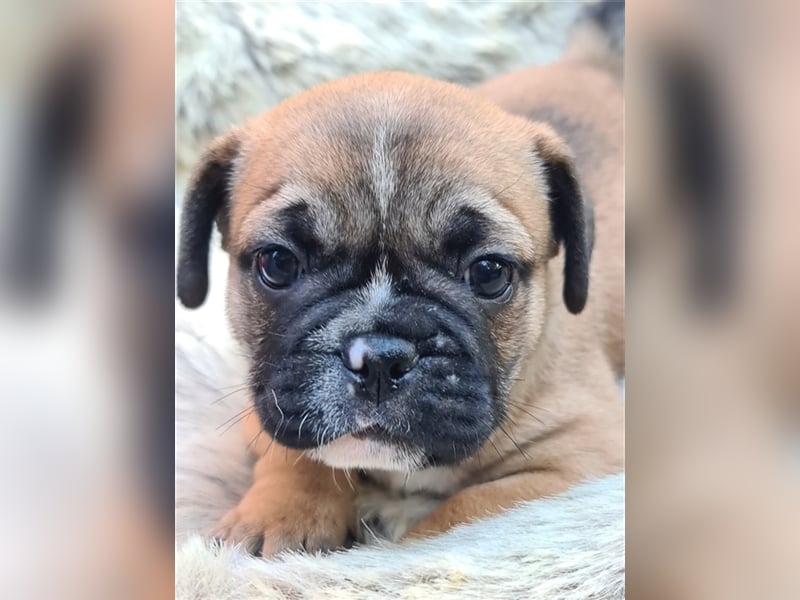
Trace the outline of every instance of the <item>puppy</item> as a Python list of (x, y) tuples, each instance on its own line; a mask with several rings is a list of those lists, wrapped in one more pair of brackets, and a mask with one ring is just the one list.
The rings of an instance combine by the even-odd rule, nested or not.
[(474, 91), (401, 72), (364, 74), (322, 85), (287, 101), (213, 142), (192, 177), (183, 208), (178, 266), (178, 296), (186, 307), (200, 306), (207, 292), (209, 239), (215, 220), (230, 258), (227, 303), (231, 327), (250, 362), (249, 387), (254, 410), (245, 421), (246, 435), (257, 457), (252, 488), (220, 524), (214, 535), (267, 556), (285, 549), (319, 550), (343, 546), (357, 531), (359, 494), (375, 486), (404, 497), (412, 493), (418, 509), (402, 523), (384, 524), (391, 537), (424, 536), (507, 509), (522, 501), (559, 493), (580, 480), (623, 469), (623, 405), (617, 383), (623, 372), (623, 276), (622, 99), (618, 78), (588, 62), (572, 58), (560, 64), (503, 77)]

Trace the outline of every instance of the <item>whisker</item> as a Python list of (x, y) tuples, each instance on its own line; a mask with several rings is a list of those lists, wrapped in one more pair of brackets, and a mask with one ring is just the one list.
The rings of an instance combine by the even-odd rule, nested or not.
[[(479, 463), (479, 468), (482, 472), (483, 469), (481, 456), (481, 452), (479, 451), (476, 453), (476, 457)], [(476, 442), (480, 441), (479, 435), (476, 432), (475, 439), (476, 437)], [(465, 451), (465, 459), (468, 457)]]
[(501, 424), (500, 427), (501, 431), (506, 435), (522, 456), (528, 460), (531, 460), (531, 457), (525, 453), (523, 449), (522, 449), (517, 442), (508, 432)]
[(269, 444), (263, 453), (261, 458), (264, 458), (270, 451), (272, 447), (275, 442), (275, 438), (274, 436), (270, 436), (271, 440)]
[(506, 400), (510, 405), (517, 406), (523, 408), (527, 407), (528, 408), (550, 414), (552, 414), (552, 410), (546, 407), (537, 405), (527, 405), (516, 401), (511, 399)]
[(231, 423), (222, 431), (220, 435), (223, 435), (235, 426), (242, 422), (246, 418), (255, 411), (252, 408), (250, 411), (242, 415)]
[(248, 388), (248, 384), (245, 384), (232, 391), (227, 393), (211, 402), (212, 405), (216, 404), (221, 401), (231, 396), (244, 391)]
[[(293, 416), (289, 416), (286, 420), (284, 424), (284, 431), (286, 431), (289, 425), (293, 419)], [(280, 425), (278, 431), (280, 432)]]
[(365, 522), (364, 518), (361, 518), (360, 521), (363, 527), (370, 533), (372, 537), (372, 541), (376, 542), (380, 547), (385, 547), (385, 543), (383, 539), (378, 537)]
[(344, 469), (343, 471), (345, 475), (347, 481), (351, 490), (351, 491), (355, 491), (355, 488), (352, 482), (350, 471), (349, 469)]
[(250, 384), (247, 382), (240, 382), (242, 383), (227, 385), (229, 386), (217, 386), (214, 390), (221, 392), (235, 388), (241, 389), (248, 386)]
[[(285, 417), (283, 410), (279, 406), (277, 397), (275, 393), (274, 389), (270, 388), (274, 399), (274, 403), (279, 412), (281, 416), (281, 420), (279, 425), (278, 427), (283, 424)], [(276, 429), (276, 433), (277, 435), (277, 431)]]
[(320, 443), (321, 445), (323, 441), (327, 439), (328, 433), (330, 427), (329, 423), (328, 425), (327, 423), (322, 431), (320, 439)]
[(304, 411), (304, 416), (303, 416), (299, 426), (298, 433), (298, 438), (302, 438), (302, 429), (304, 424), (306, 420), (310, 414), (310, 409), (306, 409), (306, 411)]
[(496, 452), (498, 456), (501, 460), (504, 458), (491, 438), (491, 436), (488, 440)]
[(341, 493), (342, 491), (341, 487), (340, 487), (336, 478), (336, 472), (334, 468), (335, 467), (331, 467), (331, 472), (333, 481), (338, 491)]
[(516, 409), (521, 411), (537, 421), (542, 425), (544, 425), (544, 423), (539, 417), (535, 415), (525, 408), (517, 403), (509, 402), (509, 405)]
[(250, 413), (255, 410), (255, 405), (249, 404), (245, 408), (239, 411), (234, 415), (221, 424), (216, 428), (218, 431), (232, 421), (236, 420), (241, 417), (246, 416)]
[(257, 433), (249, 443), (248, 442), (247, 449), (249, 450), (251, 449), (260, 437), (263, 432), (263, 428), (259, 428), (258, 432)]

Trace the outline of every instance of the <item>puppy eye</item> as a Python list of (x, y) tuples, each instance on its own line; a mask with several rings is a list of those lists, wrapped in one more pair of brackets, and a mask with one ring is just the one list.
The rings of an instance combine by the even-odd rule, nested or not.
[(290, 286), (298, 279), (300, 272), (299, 262), (296, 256), (287, 248), (279, 246), (272, 246), (259, 251), (256, 256), (256, 265), (259, 277), (266, 286), (273, 289), (284, 289)]
[(483, 258), (474, 262), (465, 273), (465, 281), (472, 289), (475, 294), (482, 298), (495, 300), (500, 299), (507, 295), (511, 288), (512, 268), (507, 262), (491, 258)]

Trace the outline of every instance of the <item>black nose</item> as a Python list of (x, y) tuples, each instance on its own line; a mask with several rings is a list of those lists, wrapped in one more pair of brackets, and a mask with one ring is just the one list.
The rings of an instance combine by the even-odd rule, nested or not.
[(414, 344), (401, 338), (378, 334), (370, 334), (354, 337), (346, 344), (342, 354), (342, 359), (346, 368), (356, 375), (359, 383), (376, 403), (398, 388), (400, 379), (412, 370), (418, 362), (419, 357)]

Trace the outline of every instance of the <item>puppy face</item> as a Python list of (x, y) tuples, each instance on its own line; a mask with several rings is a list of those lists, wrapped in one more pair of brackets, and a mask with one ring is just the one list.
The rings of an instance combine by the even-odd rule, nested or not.
[(552, 303), (546, 268), (562, 240), (566, 247), (565, 301), (577, 313), (585, 303), (589, 248), (584, 208), (564, 148), (551, 131), (506, 114), (455, 86), (399, 74), (354, 77), (307, 92), (215, 143), (197, 173), (185, 205), (178, 293), (187, 304), (197, 304), (204, 294), (208, 231), (215, 215), (231, 258), (228, 301), (232, 327), (251, 359), (250, 381), (253, 397), (265, 430), (286, 446), (311, 449), (313, 455), (333, 466), (408, 470), (458, 462), (472, 455), (502, 422), (510, 389), (524, 357), (535, 350)]

